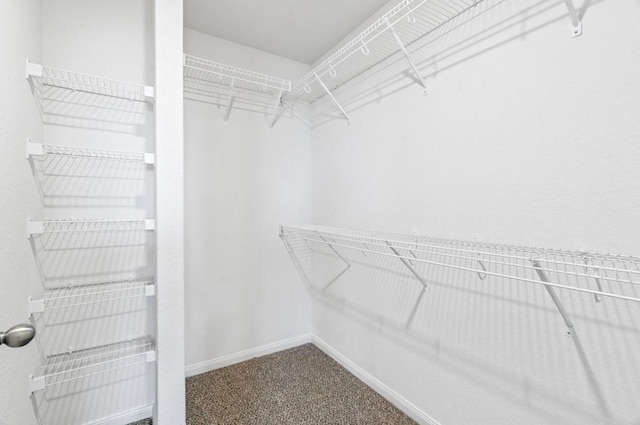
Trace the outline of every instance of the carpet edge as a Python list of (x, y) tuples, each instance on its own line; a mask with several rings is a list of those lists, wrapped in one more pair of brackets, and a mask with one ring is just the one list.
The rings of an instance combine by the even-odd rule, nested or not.
[(84, 423), (84, 425), (118, 425), (131, 423), (152, 417), (153, 411), (153, 404), (136, 408), (110, 416), (96, 420)]
[(304, 334), (298, 336), (282, 340), (234, 353), (186, 366), (185, 371), (186, 377), (190, 377), (228, 366), (258, 357), (264, 356), (312, 342), (312, 334)]
[(313, 334), (312, 337), (312, 343), (322, 351), (337, 362), (355, 376), (412, 419), (421, 424), (430, 425), (441, 425), (439, 422), (424, 412), (405, 398), (393, 390), (381, 381), (363, 369), (321, 338)]

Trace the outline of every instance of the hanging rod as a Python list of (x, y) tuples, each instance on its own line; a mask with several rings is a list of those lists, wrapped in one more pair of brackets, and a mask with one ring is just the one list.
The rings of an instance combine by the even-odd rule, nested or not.
[(128, 82), (117, 80), (50, 67), (30, 62), (27, 58), (25, 75), (27, 79), (33, 80), (45, 86), (58, 88), (110, 97), (125, 99), (132, 101), (145, 102), (149, 102), (153, 100), (154, 96), (154, 87), (150, 86), (139, 85)]
[(107, 282), (77, 285), (50, 289), (45, 292), (42, 299), (29, 299), (29, 311), (30, 315), (61, 309), (123, 300), (144, 297), (150, 297), (155, 295), (155, 281), (150, 278), (135, 279)]
[(319, 244), (349, 252), (396, 258), (409, 262), (441, 267), (473, 273), (482, 281), (491, 277), (508, 279), (520, 282), (590, 294), (599, 302), (605, 297), (640, 302), (640, 298), (637, 294), (640, 289), (640, 258), (638, 257), (505, 245), (390, 234), (380, 234), (315, 226), (281, 226), (280, 236), (288, 241), (288, 246), (296, 246), (296, 241), (306, 244)]
[(45, 364), (30, 376), (30, 392), (34, 392), (44, 390), (57, 385), (117, 370), (131, 367), (140, 364), (155, 362), (156, 358), (155, 346), (150, 336), (81, 350), (73, 351), (47, 356)]
[(280, 90), (287, 92), (291, 91), (291, 81), (245, 69), (209, 60), (186, 54), (184, 54), (184, 75), (185, 79), (197, 80), (209, 83), (215, 83), (224, 86), (238, 88), (260, 93), (265, 93), (271, 95), (278, 94)]
[(152, 153), (144, 153), (97, 149), (90, 149), (88, 148), (35, 143), (27, 139), (26, 157), (28, 159), (33, 156), (53, 156), (73, 158), (83, 158), (127, 162), (139, 162), (150, 165), (155, 164), (155, 155)]
[(38, 235), (49, 233), (98, 232), (137, 231), (155, 231), (155, 219), (84, 219), (78, 220), (70, 219), (35, 221), (27, 218), (27, 230), (28, 238)]

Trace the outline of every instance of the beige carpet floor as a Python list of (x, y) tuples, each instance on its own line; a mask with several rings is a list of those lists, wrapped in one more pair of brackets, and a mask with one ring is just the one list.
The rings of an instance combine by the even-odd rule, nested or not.
[(392, 425), (416, 424), (409, 418), (312, 344), (302, 346), (258, 358), (189, 378), (186, 383), (187, 425), (210, 425), (253, 424), (257, 425), (284, 424), (306, 425), (315, 424), (329, 425), (334, 424), (377, 424)]

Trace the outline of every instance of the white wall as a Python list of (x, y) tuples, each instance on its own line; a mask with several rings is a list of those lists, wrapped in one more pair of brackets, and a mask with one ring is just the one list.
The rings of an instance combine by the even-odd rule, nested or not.
[[(351, 114), (351, 125), (324, 117), (332, 107), (327, 101), (315, 106), (318, 122), (312, 133), (312, 221), (319, 224), (460, 239), (640, 255), (638, 210), (640, 187), (640, 102), (640, 35), (636, 23), (640, 4), (634, 0), (590, 2), (584, 18), (584, 35), (575, 39), (569, 38), (570, 24), (563, 2), (485, 2), (478, 17), (416, 53), (429, 87), (429, 94), (423, 97), (420, 86), (402, 73), (410, 68), (400, 61), (387, 71), (366, 77), (365, 85), (348, 87), (335, 93)], [(640, 370), (634, 356), (640, 346), (638, 306), (609, 299), (595, 306), (590, 296), (560, 293), (575, 322), (583, 351), (564, 332), (562, 321), (542, 288), (446, 282), (431, 289), (408, 332), (386, 319), (383, 311), (354, 312), (321, 299), (313, 302), (313, 332), (443, 424), (639, 424)], [(369, 289), (372, 298), (384, 292), (385, 283), (373, 277)], [(331, 289), (341, 294), (340, 280)]]
[(184, 287), (184, 127), (183, 53), (183, 1), (159, 0), (154, 2), (155, 33), (156, 131), (157, 179), (157, 296), (157, 330), (156, 334), (157, 354), (157, 398), (154, 413), (153, 424), (182, 425), (186, 422), (185, 394)]
[[(3, 76), (0, 82), (0, 144), (2, 151), (0, 155), (0, 198), (2, 202), (0, 209), (0, 271), (2, 275), (0, 286), (0, 328), (3, 332), (15, 324), (27, 322), (28, 316), (27, 300), (32, 288), (39, 286), (30, 248), (25, 236), (25, 217), (40, 206), (40, 200), (27, 162), (24, 158), (24, 140), (29, 133), (34, 137), (41, 137), (42, 125), (27, 83), (24, 77), (25, 57), (29, 56), (35, 60), (41, 60), (42, 35), (41, 26), (41, 1), (35, 0), (18, 2), (6, 1), (0, 2), (0, 67)], [(36, 425), (36, 421), (28, 396), (28, 376), (39, 363), (37, 347), (34, 342), (22, 348), (0, 347), (0, 372), (2, 379), (0, 390), (0, 424), (12, 424)]]
[[(225, 99), (210, 99), (188, 96), (185, 102), (185, 222), (186, 362), (189, 372), (201, 372), (214, 364), (211, 360), (310, 333), (310, 310), (309, 299), (290, 264), (287, 252), (278, 238), (278, 226), (282, 223), (310, 221), (310, 129), (286, 113), (279, 119), (272, 130), (267, 130), (270, 117), (263, 104), (257, 108), (247, 107), (238, 99), (225, 126), (223, 118)], [(308, 71), (309, 66), (185, 29), (185, 53), (284, 78), (296, 78)]]

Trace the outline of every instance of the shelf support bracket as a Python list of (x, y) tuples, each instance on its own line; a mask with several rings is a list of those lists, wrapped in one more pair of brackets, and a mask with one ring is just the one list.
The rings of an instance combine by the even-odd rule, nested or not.
[(385, 243), (390, 249), (409, 270), (423, 286), (423, 288), (420, 293), (416, 301), (409, 317), (406, 324), (405, 328), (409, 328), (413, 321), (418, 308), (424, 295), (427, 291), (428, 286), (427, 283), (422, 276), (420, 276), (413, 266), (398, 252), (396, 248), (391, 245), (387, 240)]
[(325, 290), (342, 276), (346, 272), (351, 268), (351, 264), (336, 250), (330, 242), (326, 240), (327, 239), (318, 233), (317, 233), (324, 243), (329, 246), (329, 247), (346, 265), (345, 269), (340, 272), (330, 281), (323, 287), (323, 291)]
[(28, 79), (33, 76), (34, 77), (42, 77), (42, 65), (37, 64), (33, 63), (27, 58), (26, 60), (26, 64), (25, 77)]
[(32, 236), (36, 235), (40, 235), (44, 233), (44, 222), (40, 221), (32, 221), (29, 217), (27, 220), (27, 237), (29, 240)]
[[(564, 321), (567, 328), (567, 336), (573, 336), (574, 332), (574, 326), (565, 309), (562, 303), (558, 297), (553, 287), (545, 284), (544, 286), (562, 317)], [(542, 282), (547, 283), (551, 283), (547, 276), (540, 264), (539, 260), (531, 260), (534, 268), (539, 277)]]
[(426, 281), (422, 278), (408, 261), (398, 252), (396, 248), (391, 245), (388, 241), (385, 241), (386, 245), (389, 246), (390, 249), (399, 259), (410, 271), (418, 280), (423, 286), (425, 290), (427, 289), (427, 285)]
[(228, 120), (233, 99), (233, 92), (234, 88), (235, 78), (232, 78), (231, 80), (229, 93), (228, 97), (227, 102), (224, 119), (224, 123), (226, 124)]
[(391, 24), (386, 19), (386, 25), (390, 30), (398, 45), (411, 67), (423, 88), (423, 92), (426, 96), (427, 92), (426, 84), (416, 65), (411, 56), (407, 50), (399, 36)]
[(39, 143), (35, 143), (33, 142), (29, 139), (27, 139), (26, 148), (26, 158), (28, 159), (32, 156), (40, 156), (44, 154), (43, 144)]
[(347, 122), (347, 124), (350, 124), (350, 117), (342, 107), (335, 97), (328, 88), (315, 71), (314, 73), (313, 73), (316, 79), (330, 97), (339, 109), (345, 118)]
[(280, 237), (288, 252), (292, 261), (303, 281), (310, 294), (312, 290), (311, 279), (304, 270), (297, 257), (296, 257), (294, 249), (289, 242), (288, 238), (284, 235), (283, 230), (281, 225)]
[(272, 129), (275, 125), (275, 124), (278, 120), (282, 112), (282, 94), (283, 90), (279, 89), (275, 105), (275, 111), (272, 117), (271, 121), (269, 125), (269, 129)]
[(576, 9), (573, 3), (573, 0), (564, 0), (569, 13), (572, 23), (572, 30), (571, 37), (579, 37), (582, 33), (582, 22)]

